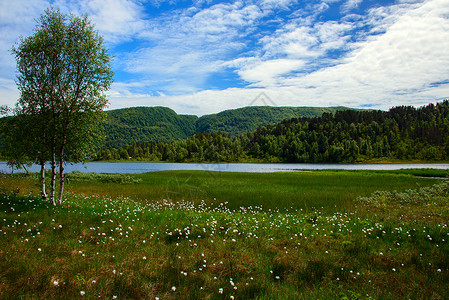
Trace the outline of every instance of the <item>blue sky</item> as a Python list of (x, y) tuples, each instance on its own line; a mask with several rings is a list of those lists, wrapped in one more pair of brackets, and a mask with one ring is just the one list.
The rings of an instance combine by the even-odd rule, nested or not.
[(9, 50), (19, 37), (31, 34), (37, 17), (51, 4), (65, 13), (88, 14), (97, 29), (104, 37), (107, 46), (115, 57), (114, 63), (115, 81), (109, 93), (109, 109), (136, 106), (167, 106), (182, 114), (202, 115), (250, 105), (303, 106), (347, 106), (357, 108), (365, 107), (384, 109), (400, 105), (418, 106), (449, 98), (449, 0), (397, 0), (385, 1), (363, 0), (313, 0), (309, 1), (285, 0), (216, 1), (210, 0), (53, 0), (0, 0), (0, 104), (13, 106), (19, 96), (15, 84), (15, 62)]

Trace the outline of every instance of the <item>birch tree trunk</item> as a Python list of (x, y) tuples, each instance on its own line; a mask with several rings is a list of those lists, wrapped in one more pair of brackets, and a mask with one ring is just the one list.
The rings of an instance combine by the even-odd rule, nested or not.
[(50, 201), (52, 205), (56, 205), (55, 198), (55, 191), (56, 173), (56, 165), (55, 152), (54, 145), (52, 151), (51, 165), (52, 173), (51, 177), (50, 190)]
[(42, 199), (47, 199), (47, 197), (45, 185), (45, 162), (42, 162), (41, 160), (40, 164), (41, 166), (40, 177), (41, 193)]
[(61, 157), (59, 161), (59, 169), (60, 175), (59, 173), (60, 179), (59, 177), (60, 182), (58, 200), (58, 204), (61, 205), (62, 203), (63, 194), (64, 188), (64, 162), (62, 158), (62, 154), (61, 153)]

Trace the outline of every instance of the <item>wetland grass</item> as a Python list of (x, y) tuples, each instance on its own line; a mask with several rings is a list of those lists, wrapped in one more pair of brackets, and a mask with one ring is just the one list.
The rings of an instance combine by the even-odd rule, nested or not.
[(430, 178), (425, 179), (407, 174), (399, 174), (386, 172), (366, 171), (326, 171), (271, 173), (241, 173), (198, 171), (170, 171), (131, 175), (122, 175), (127, 178), (120, 182), (94, 180), (88, 175), (87, 180), (72, 181), (66, 188), (74, 193), (87, 195), (96, 194), (114, 198), (121, 198), (125, 197), (140, 201), (159, 201), (163, 199), (178, 201), (184, 200), (196, 203), (204, 200), (208, 204), (215, 202), (227, 202), (227, 207), (234, 209), (241, 207), (262, 206), (267, 209), (311, 209), (316, 208), (333, 210), (335, 206), (345, 209), (353, 207), (353, 200), (360, 196), (367, 196), (377, 190), (403, 190), (436, 184), (440, 179)]
[(102, 177), (70, 180), (70, 190), (62, 206), (53, 207), (37, 197), (37, 179), (24, 176), (18, 177), (0, 176), (0, 299), (30, 298), (38, 299), (108, 298), (113, 299), (247, 299), (443, 299), (449, 297), (449, 230), (447, 226), (449, 215), (449, 184), (444, 180), (419, 178), (408, 175), (372, 172), (338, 172), (324, 171), (307, 173), (248, 174), (197, 172), (166, 172), (131, 176), (132, 180), (116, 182)]

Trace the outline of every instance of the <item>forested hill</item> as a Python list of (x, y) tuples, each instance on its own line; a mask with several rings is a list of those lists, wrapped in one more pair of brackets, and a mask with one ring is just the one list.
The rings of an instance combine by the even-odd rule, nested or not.
[(252, 132), (234, 136), (212, 133), (199, 133), (185, 140), (168, 143), (141, 143), (118, 149), (104, 149), (96, 155), (98, 159), (117, 159), (131, 157), (138, 159), (161, 161), (192, 162), (217, 162), (222, 161), (233, 162), (256, 161), (287, 162), (342, 162), (369, 161), (373, 159), (388, 159), (435, 161), (449, 161), (449, 101), (446, 100), (435, 105), (431, 104), (420, 108), (406, 106), (396, 107), (386, 111), (345, 110), (324, 114), (320, 117), (306, 118), (295, 118), (272, 125), (263, 126)]
[(105, 143), (106, 147), (118, 148), (140, 142), (167, 142), (185, 139), (196, 133), (216, 133), (220, 132), (231, 136), (254, 131), (259, 127), (271, 124), (275, 124), (287, 119), (302, 117), (316, 117), (320, 116), (324, 113), (334, 113), (339, 110), (346, 110), (350, 108), (342, 107), (331, 107), (327, 108), (313, 107), (277, 107), (259, 106), (257, 107), (246, 107), (238, 109), (228, 110), (216, 114), (206, 115), (199, 118), (193, 115), (179, 115), (171, 109), (164, 107), (136, 107), (120, 109), (108, 111), (108, 118), (105, 127), (106, 138)]
[(216, 133), (220, 132), (231, 136), (254, 131), (259, 127), (278, 123), (284, 120), (302, 117), (318, 117), (325, 113), (334, 113), (340, 110), (347, 110), (350, 108), (342, 107), (279, 107), (257, 106), (253, 106), (224, 111), (217, 114), (206, 115), (199, 118), (196, 124), (196, 133)]
[(139, 142), (166, 142), (184, 139), (196, 133), (195, 124), (198, 119), (198, 116), (188, 115), (179, 115), (171, 109), (164, 107), (133, 107), (108, 111), (106, 124), (104, 125), (106, 137), (104, 146), (117, 148), (126, 145), (130, 145)]

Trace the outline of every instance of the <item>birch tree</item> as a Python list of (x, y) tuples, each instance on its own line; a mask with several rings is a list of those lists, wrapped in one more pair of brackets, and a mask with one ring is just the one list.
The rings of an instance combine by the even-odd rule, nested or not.
[[(113, 81), (113, 73), (111, 69), (111, 62), (112, 58), (104, 44), (102, 38), (91, 23), (87, 16), (63, 15), (59, 10), (47, 9), (39, 19), (32, 35), (22, 39), (11, 49), (17, 60), (17, 84), (21, 94), (16, 107), (16, 115), (31, 117), (39, 130), (39, 138), (36, 138), (36, 131), (32, 131), (25, 137), (32, 146), (31, 152), (42, 154), (42, 160), (49, 160), (51, 164), (50, 192), (49, 197), (52, 204), (56, 205), (62, 202), (64, 187), (64, 162), (69, 161), (81, 161), (92, 148), (98, 135), (99, 124), (102, 120), (103, 112), (107, 105), (106, 93)], [(59, 170), (59, 197), (55, 201), (56, 177)], [(46, 161), (40, 161), (43, 169)]]

